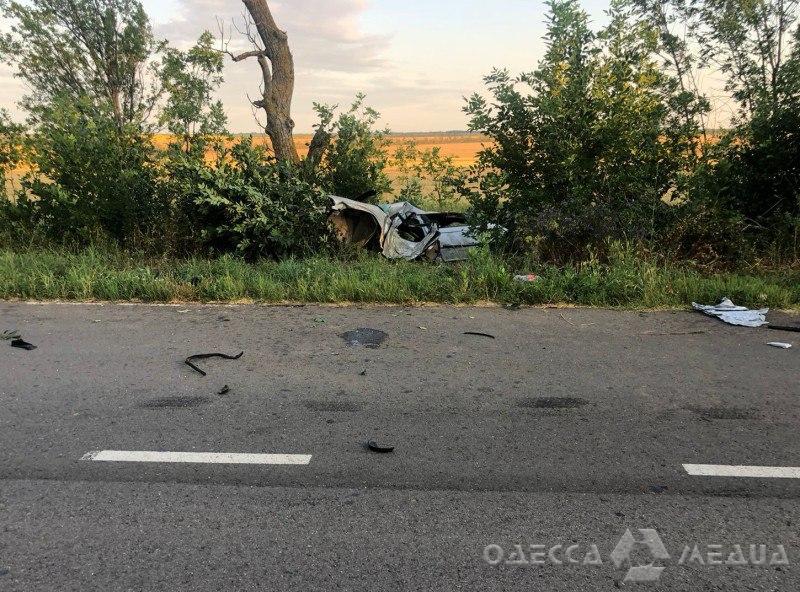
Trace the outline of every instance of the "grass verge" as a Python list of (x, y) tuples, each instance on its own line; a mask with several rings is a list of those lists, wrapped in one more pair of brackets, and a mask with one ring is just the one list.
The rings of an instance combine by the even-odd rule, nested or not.
[[(321, 257), (273, 262), (248, 263), (234, 257), (174, 259), (155, 259), (119, 252), (91, 248), (77, 252), (0, 250), (0, 299), (144, 301), (149, 302), (193, 301), (231, 301), (336, 303), (341, 302), (410, 304), (419, 303), (467, 304), (486, 301), (528, 304), (573, 304), (632, 308), (685, 307), (692, 301), (711, 303), (726, 295), (743, 305), (793, 309), (800, 306), (800, 271), (704, 274), (692, 269), (655, 264), (626, 254), (607, 264), (591, 262), (572, 267), (524, 266), (482, 253), (461, 264), (445, 265), (386, 261), (378, 256), (364, 256), (350, 262)], [(515, 273), (538, 273), (539, 280), (528, 285), (513, 281)]]

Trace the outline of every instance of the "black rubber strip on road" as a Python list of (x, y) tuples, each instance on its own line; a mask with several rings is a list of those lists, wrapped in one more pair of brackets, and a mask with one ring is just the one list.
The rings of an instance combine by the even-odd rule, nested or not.
[(228, 360), (238, 360), (244, 355), (244, 351), (239, 354), (234, 356), (220, 353), (198, 354), (187, 357), (185, 363), (190, 367), (205, 377), (208, 374), (192, 362), (202, 360), (213, 358), (220, 358)]
[(11, 342), (11, 347), (22, 349), (30, 351), (37, 349), (37, 346), (36, 346), (21, 339), (13, 339)]

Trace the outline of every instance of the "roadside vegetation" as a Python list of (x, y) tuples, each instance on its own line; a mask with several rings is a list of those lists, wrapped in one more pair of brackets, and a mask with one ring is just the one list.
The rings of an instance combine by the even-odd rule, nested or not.
[[(234, 300), (283, 301), (572, 303), (620, 306), (677, 306), (729, 296), (743, 304), (794, 307), (800, 302), (800, 37), (797, 0), (612, 0), (606, 27), (593, 29), (578, 0), (550, 0), (546, 55), (525, 74), (498, 69), (486, 76), (486, 88), (468, 99), (464, 108), (471, 130), (488, 138), (475, 164), (464, 168), (435, 148), (391, 144), (379, 116), (359, 94), (349, 106), (314, 105), (320, 121), (304, 158), (292, 144), (289, 158), (248, 137), (230, 138), (223, 105), (214, 98), (222, 78), (228, 45), (205, 32), (188, 51), (154, 38), (147, 14), (136, 0), (0, 0), (0, 10), (12, 28), (0, 41), (0, 57), (11, 64), (32, 91), (20, 104), (28, 116), (23, 125), (0, 112), (0, 182), (21, 166), (27, 171), (0, 203), (0, 297), (162, 301), (179, 300)], [(404, 199), (429, 209), (466, 211), (473, 225), (492, 245), (464, 264), (391, 263), (371, 255), (348, 252), (335, 244), (326, 220), (327, 194), (381, 201)], [(710, 67), (722, 75), (738, 112), (729, 130), (707, 130), (711, 107), (698, 82)], [(515, 283), (515, 273), (538, 273), (536, 283)], [(153, 141), (166, 131), (169, 143)]]
[[(337, 303), (342, 302), (405, 304), (426, 303), (464, 304), (490, 302), (505, 304), (554, 305), (566, 303), (599, 306), (648, 308), (681, 307), (692, 301), (712, 302), (722, 293), (743, 304), (756, 307), (800, 308), (800, 274), (799, 270), (751, 271), (709, 273), (647, 259), (630, 249), (615, 244), (605, 262), (595, 258), (569, 266), (535, 263), (491, 254), (487, 251), (474, 253), (469, 261), (452, 265), (428, 265), (411, 262), (389, 262), (376, 255), (364, 253), (340, 257), (322, 256), (248, 262), (236, 256), (173, 258), (154, 258), (146, 254), (105, 248), (88, 248), (72, 253), (62, 250), (0, 251), (0, 298), (161, 302), (202, 301), (303, 302)], [(537, 280), (531, 283), (517, 283), (512, 276), (536, 270)]]

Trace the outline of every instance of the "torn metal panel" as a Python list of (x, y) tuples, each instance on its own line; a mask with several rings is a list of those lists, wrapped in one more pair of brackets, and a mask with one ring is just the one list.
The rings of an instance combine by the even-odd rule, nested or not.
[(331, 195), (333, 204), (330, 219), (337, 235), (342, 242), (381, 251), (389, 259), (415, 260), (424, 257), (433, 260), (455, 261), (467, 259), (469, 249), (479, 245), (479, 241), (471, 234), (463, 214), (426, 212), (407, 202), (378, 206)]

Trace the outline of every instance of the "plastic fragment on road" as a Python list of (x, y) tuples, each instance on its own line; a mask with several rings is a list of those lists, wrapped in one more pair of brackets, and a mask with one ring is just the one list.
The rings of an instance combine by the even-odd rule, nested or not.
[(11, 347), (17, 348), (25, 350), (30, 351), (37, 349), (38, 347), (19, 338), (11, 340)]
[(540, 279), (538, 275), (532, 274), (526, 275), (516, 275), (513, 280), (520, 283), (534, 283)]
[(229, 394), (231, 390), (229, 386), (227, 385), (226, 385), (217, 393), (219, 396), (223, 396)]
[(745, 307), (737, 306), (728, 298), (725, 298), (717, 305), (704, 305), (691, 303), (695, 310), (702, 312), (707, 315), (718, 318), (724, 322), (731, 325), (750, 327), (754, 328), (764, 326), (769, 324), (766, 320), (766, 316), (769, 312), (769, 309), (752, 310)]
[(13, 340), (20, 339), (21, 335), (17, 331), (13, 330), (7, 330), (0, 334), (0, 339), (5, 340)]
[(789, 343), (775, 342), (771, 342), (767, 344), (773, 347), (787, 350), (792, 348), (794, 346), (793, 345)]
[(496, 339), (497, 338), (493, 335), (487, 333), (468, 331), (463, 333), (465, 334), (463, 335), (474, 336), (483, 337), (492, 339)]
[(194, 364), (193, 361), (202, 360), (212, 358), (220, 358), (228, 360), (238, 360), (244, 355), (244, 351), (239, 354), (234, 356), (220, 353), (198, 354), (187, 357), (185, 363), (194, 370), (203, 376), (207, 376), (207, 373)]
[(367, 447), (370, 451), (381, 454), (386, 454), (394, 452), (395, 448), (394, 446), (387, 446), (378, 444), (375, 440), (371, 440), (367, 442)]

